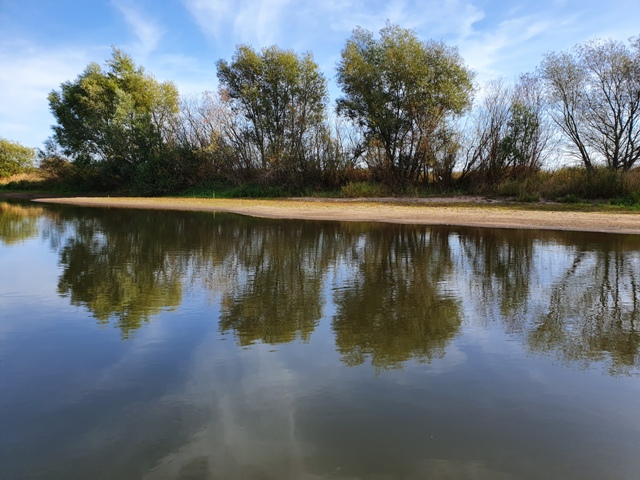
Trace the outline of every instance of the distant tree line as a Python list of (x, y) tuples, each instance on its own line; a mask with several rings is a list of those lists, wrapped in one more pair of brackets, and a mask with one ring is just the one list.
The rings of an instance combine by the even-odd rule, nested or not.
[(117, 48), (104, 67), (92, 62), (74, 81), (65, 82), (48, 96), (55, 123), (52, 137), (38, 153), (42, 169), (51, 177), (86, 190), (117, 191), (153, 195), (170, 193), (217, 182), (235, 185), (275, 186), (288, 192), (347, 189), (359, 184), (378, 185), (384, 193), (412, 192), (418, 189), (494, 191), (500, 186), (535, 178), (553, 155), (576, 157), (585, 181), (605, 171), (609, 178), (631, 170), (640, 156), (640, 36), (625, 44), (611, 40), (597, 40), (578, 45), (568, 52), (546, 54), (536, 72), (521, 75), (513, 85), (499, 79), (480, 88), (455, 48), (441, 42), (420, 40), (415, 32), (389, 23), (377, 35), (358, 26), (347, 41), (337, 65), (337, 83), (343, 89), (334, 111), (329, 106), (327, 81), (310, 53), (301, 54), (274, 46), (258, 50), (240, 44), (231, 60), (217, 61), (218, 91), (195, 98), (181, 98), (174, 83), (158, 81)]

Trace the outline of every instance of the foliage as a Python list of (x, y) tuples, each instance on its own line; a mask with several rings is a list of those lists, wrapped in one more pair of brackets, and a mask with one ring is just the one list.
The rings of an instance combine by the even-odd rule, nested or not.
[(358, 182), (351, 182), (341, 188), (341, 196), (350, 198), (367, 197), (379, 197), (384, 196), (385, 190), (380, 184), (370, 182), (360, 181)]
[[(310, 53), (300, 54), (274, 46), (257, 51), (246, 45), (238, 46), (231, 61), (217, 61), (219, 91), (182, 99), (171, 82), (160, 83), (117, 48), (103, 67), (92, 62), (74, 81), (65, 82), (48, 96), (55, 119), (54, 135), (37, 154), (42, 181), (10, 177), (3, 189), (42, 189), (77, 193), (109, 190), (146, 195), (178, 194), (235, 197), (263, 197), (337, 194), (347, 197), (460, 192), (511, 196), (522, 200), (626, 198), (640, 189), (640, 176), (633, 167), (640, 154), (640, 36), (626, 45), (611, 41), (595, 41), (576, 46), (572, 51), (546, 55), (536, 75), (524, 74), (511, 86), (501, 81), (490, 83), (469, 116), (463, 115), (471, 105), (474, 78), (455, 49), (435, 40), (421, 41), (413, 31), (388, 23), (377, 36), (358, 26), (346, 43), (337, 67), (337, 80), (343, 91), (335, 123), (329, 122), (327, 111), (327, 83)], [(554, 152), (559, 130), (586, 168), (540, 171)]]
[(344, 96), (338, 100), (338, 112), (357, 123), (362, 130), (365, 143), (362, 147), (369, 167), (388, 183), (401, 185), (427, 178), (428, 171), (435, 161), (434, 138), (452, 116), (462, 113), (470, 104), (472, 91), (472, 74), (464, 65), (456, 50), (440, 42), (419, 40), (414, 32), (388, 23), (380, 32), (380, 37), (377, 41), (371, 32), (359, 27), (354, 30), (343, 51), (337, 70), (338, 84), (342, 87)]
[(34, 150), (30, 148), (0, 137), (0, 178), (8, 177), (22, 172), (34, 166), (35, 155)]
[(326, 81), (310, 53), (301, 55), (273, 46), (257, 52), (247, 45), (240, 45), (230, 64), (223, 59), (217, 63), (218, 77), (225, 97), (233, 112), (240, 116), (228, 124), (230, 137), (237, 150), (243, 154), (246, 163), (290, 178), (296, 174), (304, 173), (317, 168), (317, 161), (310, 153), (310, 143), (314, 135), (324, 128), (327, 93)]
[(208, 198), (274, 198), (285, 197), (308, 196), (311, 192), (293, 187), (282, 185), (270, 185), (258, 184), (247, 181), (239, 183), (234, 183), (218, 180), (214, 180), (196, 185), (181, 194), (185, 197)]
[(49, 96), (49, 104), (57, 123), (53, 128), (55, 140), (77, 167), (97, 176), (96, 187), (106, 189), (125, 189), (131, 186), (140, 165), (151, 161), (167, 149), (167, 133), (169, 122), (178, 112), (178, 91), (171, 82), (160, 83), (133, 62), (132, 58), (119, 50), (115, 49), (105, 71), (96, 63), (91, 63), (75, 81), (63, 83), (59, 91), (52, 91)]
[(634, 191), (636, 192), (631, 192), (626, 195), (622, 197), (616, 198), (611, 200), (610, 203), (612, 205), (628, 207), (640, 207), (640, 191)]
[(602, 162), (611, 170), (629, 170), (640, 157), (640, 37), (631, 40), (630, 46), (611, 40), (589, 42), (575, 46), (570, 52), (552, 53), (546, 55), (539, 69), (540, 75), (544, 79), (548, 99), (551, 106), (550, 114), (572, 147), (571, 152), (589, 169)]
[(593, 200), (623, 197), (633, 194), (633, 188), (624, 179), (620, 172), (614, 172), (604, 167), (596, 167), (588, 172), (585, 168), (572, 167), (559, 169), (554, 171), (541, 171), (524, 178), (506, 179), (495, 185), (492, 192), (504, 196), (515, 197), (519, 200), (525, 200), (529, 201), (541, 198), (551, 199), (567, 203), (578, 203), (580, 199), (587, 200)]

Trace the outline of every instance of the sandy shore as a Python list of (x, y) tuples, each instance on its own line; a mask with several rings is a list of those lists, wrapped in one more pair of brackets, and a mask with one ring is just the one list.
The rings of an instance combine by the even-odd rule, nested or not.
[(334, 199), (286, 199), (268, 200), (234, 199), (168, 198), (79, 197), (75, 198), (42, 198), (35, 201), (97, 207), (229, 212), (260, 217), (320, 220), (382, 222), (413, 224), (449, 225), (484, 227), (561, 230), (640, 234), (640, 214), (632, 213), (577, 212), (530, 210), (488, 201), (477, 197), (462, 197), (442, 199), (378, 199), (356, 200)]

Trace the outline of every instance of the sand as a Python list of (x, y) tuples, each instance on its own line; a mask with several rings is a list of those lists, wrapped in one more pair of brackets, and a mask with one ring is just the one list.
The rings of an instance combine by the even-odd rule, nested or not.
[(635, 234), (640, 234), (640, 213), (589, 212), (541, 210), (525, 208), (475, 197), (458, 197), (431, 199), (317, 199), (313, 198), (264, 200), (244, 199), (159, 198), (105, 197), (75, 197), (71, 198), (41, 198), (34, 201), (96, 207), (228, 212), (258, 217), (321, 220), (379, 222), (437, 225), (450, 225), (501, 228), (561, 230)]

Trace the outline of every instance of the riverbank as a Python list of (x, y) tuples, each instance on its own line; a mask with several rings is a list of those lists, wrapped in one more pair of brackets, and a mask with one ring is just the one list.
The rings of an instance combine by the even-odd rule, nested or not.
[(34, 201), (92, 207), (125, 208), (228, 212), (266, 218), (398, 223), (409, 224), (450, 225), (493, 228), (538, 229), (640, 234), (640, 214), (633, 212), (594, 212), (522, 208), (516, 204), (490, 200), (479, 197), (457, 197), (418, 199), (381, 198), (377, 199), (317, 199), (313, 198), (264, 200), (246, 199), (162, 198), (106, 197), (71, 197), (67, 198), (39, 198)]

